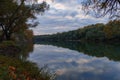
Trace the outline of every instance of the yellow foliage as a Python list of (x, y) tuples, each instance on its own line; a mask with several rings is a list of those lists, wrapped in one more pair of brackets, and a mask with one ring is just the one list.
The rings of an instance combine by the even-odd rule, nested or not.
[(120, 35), (120, 21), (116, 20), (112, 21), (110, 21), (110, 22), (105, 25), (107, 26), (105, 26), (103, 31), (105, 32), (106, 38), (110, 39), (111, 38), (115, 37), (116, 35)]
[(27, 40), (32, 40), (33, 36), (33, 31), (31, 30), (25, 30), (24, 33)]

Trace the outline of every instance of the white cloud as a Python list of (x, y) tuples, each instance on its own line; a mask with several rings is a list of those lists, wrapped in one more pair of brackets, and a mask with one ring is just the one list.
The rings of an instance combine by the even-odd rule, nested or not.
[(61, 10), (65, 10), (69, 8), (64, 5), (59, 3), (57, 3), (53, 6), (54, 8), (59, 10), (60, 9)]
[(45, 1), (50, 4), (51, 2), (52, 4), (53, 0), (38, 0), (39, 4), (40, 3), (44, 1)]
[(74, 18), (71, 16), (65, 16), (66, 19), (72, 20)]
[[(72, 30), (77, 29), (90, 24), (103, 23), (105, 23), (109, 20), (105, 17), (101, 18), (96, 18), (91, 15), (85, 15), (85, 13), (80, 9), (82, 8), (81, 3), (80, 5), (81, 0), (55, 0), (53, 3), (52, 0), (45, 0), (49, 3), (47, 4), (50, 4), (50, 10), (46, 11), (44, 15), (43, 16), (39, 15), (37, 15), (37, 21), (41, 23), (37, 26), (37, 27), (32, 30), (34, 30), (34, 34), (36, 35), (49, 34), (60, 32)], [(39, 2), (43, 1), (44, 0), (39, 0)]]

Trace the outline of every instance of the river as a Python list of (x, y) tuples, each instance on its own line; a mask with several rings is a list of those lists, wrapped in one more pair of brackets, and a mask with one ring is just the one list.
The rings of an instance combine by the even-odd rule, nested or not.
[(47, 66), (49, 69), (51, 71), (55, 73), (56, 73), (56, 80), (120, 80), (120, 45), (114, 44), (116, 45), (110, 44), (101, 44), (91, 43), (83, 44), (76, 42), (66, 42), (68, 43), (61, 42), (57, 42), (55, 43), (40, 43), (34, 44), (34, 48), (33, 52), (30, 53), (28, 59), (30, 61), (36, 63), (39, 68), (40, 68), (43, 66), (47, 65)]

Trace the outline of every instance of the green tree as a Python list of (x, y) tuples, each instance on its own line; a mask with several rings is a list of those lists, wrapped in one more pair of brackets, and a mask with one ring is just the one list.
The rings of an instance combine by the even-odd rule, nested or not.
[[(39, 12), (43, 12), (50, 7), (49, 6), (46, 2), (44, 2), (40, 4), (30, 3), (32, 4), (26, 5), (27, 4), (26, 0), (1, 0), (0, 3), (0, 30), (2, 31), (1, 36), (1, 40), (10, 40), (13, 33), (14, 34), (15, 32), (19, 33), (17, 32), (24, 32), (24, 30), (28, 29), (28, 25), (29, 26), (27, 23), (28, 19), (35, 19), (35, 18), (34, 14)], [(32, 23), (31, 26), (35, 25), (34, 26), (36, 25)], [(33, 0), (31, 1), (35, 1), (37, 0)]]

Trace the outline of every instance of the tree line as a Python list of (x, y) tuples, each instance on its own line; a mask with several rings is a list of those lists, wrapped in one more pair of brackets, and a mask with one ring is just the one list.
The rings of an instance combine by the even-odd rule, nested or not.
[(38, 35), (34, 37), (35, 42), (40, 41), (119, 41), (120, 39), (120, 21), (118, 20), (112, 20), (114, 21), (109, 21), (107, 24), (99, 23), (86, 26), (84, 28), (80, 28), (76, 30), (66, 32), (58, 33), (50, 35)]

